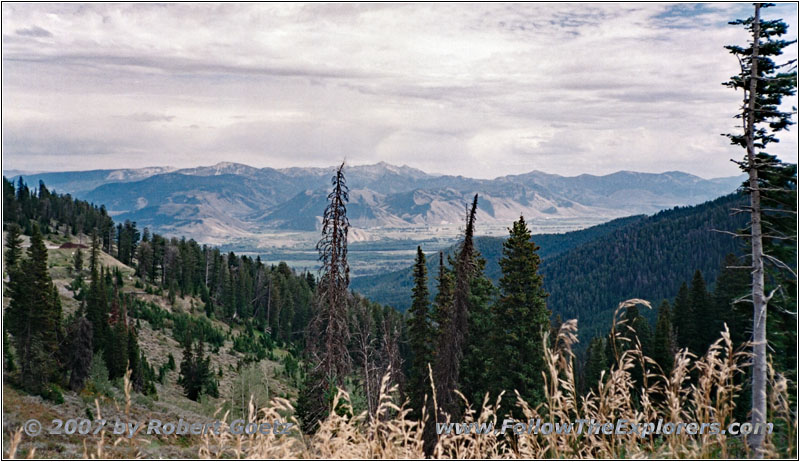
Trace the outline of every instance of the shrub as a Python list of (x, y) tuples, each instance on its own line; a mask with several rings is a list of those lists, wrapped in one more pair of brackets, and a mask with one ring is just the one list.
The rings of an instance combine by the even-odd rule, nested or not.
[(47, 384), (44, 388), (40, 395), (45, 399), (51, 401), (56, 404), (60, 404), (64, 403), (63, 393), (59, 386), (55, 384)]

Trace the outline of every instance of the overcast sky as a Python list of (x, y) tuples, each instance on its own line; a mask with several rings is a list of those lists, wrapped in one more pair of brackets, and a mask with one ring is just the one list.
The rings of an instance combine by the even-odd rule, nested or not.
[[(752, 14), (749, 4), (374, 4), (2, 4), (2, 127), (3, 169), (49, 171), (165, 165), (185, 167), (232, 161), (260, 167), (331, 166), (345, 157), (350, 164), (385, 162), (408, 165), (430, 172), (486, 178), (534, 170), (568, 175), (633, 170), (655, 172), (682, 170), (708, 178), (738, 174), (730, 160), (743, 154), (719, 134), (738, 129), (733, 118), (742, 95), (720, 84), (739, 69), (737, 61), (722, 46), (747, 42), (746, 32), (726, 22)], [(797, 159), (797, 130), (784, 133), (773, 151), (786, 159)], [(796, 38), (797, 5), (785, 4), (766, 10), (767, 17), (783, 16)], [(797, 57), (794, 46), (786, 58)]]

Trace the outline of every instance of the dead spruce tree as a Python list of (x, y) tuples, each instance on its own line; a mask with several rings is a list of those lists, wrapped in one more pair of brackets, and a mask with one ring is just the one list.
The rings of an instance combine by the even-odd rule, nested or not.
[(349, 296), (349, 268), (347, 260), (347, 241), (349, 222), (346, 213), (346, 206), (349, 196), (342, 162), (331, 179), (333, 188), (328, 197), (329, 202), (323, 214), (322, 237), (316, 245), (322, 266), (320, 279), (316, 289), (314, 302), (315, 312), (308, 329), (306, 341), (307, 355), (310, 369), (297, 406), (303, 410), (303, 418), (306, 429), (312, 429), (328, 410), (335, 387), (343, 387), (344, 379), (350, 370), (348, 315)]
[[(791, 124), (791, 112), (780, 111), (781, 99), (795, 94), (797, 74), (795, 59), (783, 64), (776, 64), (771, 58), (782, 54), (782, 49), (796, 42), (779, 39), (788, 31), (788, 26), (781, 20), (762, 20), (761, 9), (771, 5), (756, 2), (754, 15), (748, 19), (734, 21), (730, 24), (745, 26), (753, 38), (747, 47), (725, 46), (740, 62), (740, 72), (723, 85), (742, 91), (744, 96), (740, 113), (735, 116), (742, 120), (742, 133), (726, 134), (732, 144), (742, 146), (747, 151), (744, 160), (736, 162), (748, 176), (745, 191), (750, 197), (750, 205), (744, 209), (751, 216), (748, 234), (740, 235), (746, 237), (751, 244), (753, 324), (753, 336), (752, 405), (751, 418), (754, 428), (764, 428), (767, 412), (767, 338), (766, 334), (767, 306), (775, 291), (765, 295), (765, 261), (786, 267), (787, 265), (772, 256), (765, 254), (763, 242), (765, 238), (782, 238), (768, 235), (762, 227), (764, 213), (769, 213), (762, 207), (762, 195), (770, 186), (765, 184), (759, 174), (771, 166), (776, 160), (763, 151), (768, 144), (778, 141), (775, 133), (788, 128)], [(764, 437), (763, 432), (754, 432), (748, 442), (758, 458), (762, 456)], [(784, 236), (791, 239), (797, 236)]]
[(444, 320), (436, 354), (436, 367), (434, 371), (434, 380), (440, 413), (440, 422), (445, 412), (454, 418), (457, 414), (457, 404), (455, 391), (459, 384), (459, 373), (467, 331), (470, 300), (470, 283), (475, 270), (475, 251), (473, 239), (475, 217), (478, 198), (476, 193), (466, 219), (466, 227), (463, 241), (460, 248), (455, 270), (455, 287), (453, 297), (453, 306)]

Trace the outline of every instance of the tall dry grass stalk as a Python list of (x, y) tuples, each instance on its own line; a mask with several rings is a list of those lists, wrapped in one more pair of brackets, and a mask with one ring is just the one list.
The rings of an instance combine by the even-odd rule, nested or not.
[[(632, 424), (655, 422), (718, 422), (725, 428), (733, 421), (736, 402), (742, 391), (737, 376), (743, 374), (749, 359), (747, 347), (735, 350), (727, 326), (719, 338), (700, 359), (683, 349), (675, 354), (673, 371), (665, 375), (655, 361), (643, 354), (639, 343), (622, 313), (631, 304), (650, 305), (646, 301), (635, 299), (621, 303), (615, 313), (612, 331), (615, 340), (626, 348), (615, 348), (615, 364), (601, 378), (595, 389), (582, 396), (576, 391), (573, 346), (577, 341), (577, 321), (564, 322), (553, 345), (545, 338), (545, 401), (534, 408), (516, 393), (516, 405), (528, 420), (557, 423), (588, 419), (604, 423), (626, 418)], [(291, 403), (286, 399), (274, 398), (269, 407), (257, 410), (251, 398), (248, 422), (290, 422), (294, 424), (288, 434), (247, 435), (209, 434), (202, 439), (198, 454), (200, 458), (241, 458), (258, 459), (281, 458), (366, 459), (375, 458), (423, 458), (423, 422), (409, 419), (410, 408), (395, 403), (396, 386), (390, 386), (388, 375), (381, 381), (378, 408), (372, 417), (366, 411), (354, 416), (348, 393), (340, 389), (334, 402), (339, 404), (312, 436), (302, 434)], [(744, 437), (719, 434), (626, 435), (586, 434), (514, 434), (510, 431), (505, 434), (447, 434), (438, 436), (432, 454), (434, 458), (719, 458), (750, 456)], [(765, 437), (766, 458), (796, 457), (797, 418), (788, 398), (788, 380), (770, 368), (769, 420), (775, 424), (776, 432)], [(466, 410), (461, 422), (491, 422), (500, 429), (505, 419), (513, 419), (510, 409), (502, 409), (500, 395), (493, 402), (487, 394), (479, 407), (474, 407), (459, 393)], [(103, 432), (94, 452), (85, 456), (95, 458), (107, 456)], [(11, 439), (9, 458), (16, 453), (21, 437), (19, 431)], [(127, 415), (130, 401), (126, 377)], [(438, 405), (434, 387), (432, 399), (434, 406)], [(421, 413), (438, 420), (437, 413)]]
[[(612, 331), (617, 343), (628, 347), (615, 349), (616, 362), (593, 390), (582, 396), (577, 393), (572, 346), (577, 342), (577, 321), (563, 323), (553, 348), (546, 338), (545, 401), (534, 408), (517, 394), (517, 404), (527, 420), (557, 423), (588, 419), (604, 423), (626, 418), (631, 424), (655, 422), (720, 422), (723, 429), (732, 422), (735, 405), (742, 392), (738, 376), (744, 373), (749, 359), (747, 348), (735, 349), (727, 328), (702, 357), (698, 358), (684, 349), (676, 353), (673, 370), (665, 375), (654, 360), (643, 354), (641, 346), (623, 315), (625, 309), (634, 304), (650, 305), (646, 300), (633, 299), (620, 304), (615, 313)], [(510, 431), (503, 435), (452, 434), (439, 436), (432, 457), (440, 458), (716, 458), (749, 456), (744, 437), (719, 434), (626, 435), (584, 434), (514, 434)], [(407, 419), (409, 410), (392, 402), (393, 391), (385, 378), (381, 386), (379, 417), (371, 418), (365, 413), (352, 417), (350, 412), (333, 413), (321, 424), (317, 433), (310, 436), (298, 434), (236, 439), (223, 435), (216, 442), (216, 447), (233, 449), (232, 456), (247, 458), (423, 458), (422, 436), (423, 422)], [(787, 379), (771, 371), (771, 419), (784, 434), (767, 435), (767, 457), (795, 457), (796, 416), (789, 403)], [(459, 393), (466, 410), (461, 422), (491, 422), (500, 429), (504, 419), (512, 419), (511, 410), (502, 408), (500, 395), (494, 401), (487, 395), (478, 408), (472, 405)], [(271, 407), (259, 411), (265, 420), (294, 413), (289, 402), (277, 398)], [(201, 450), (201, 457), (219, 457), (225, 453)], [(348, 395), (341, 390), (336, 402), (350, 403)], [(633, 371), (638, 369), (641, 377), (638, 382)], [(781, 439), (782, 445), (773, 444), (776, 437)]]

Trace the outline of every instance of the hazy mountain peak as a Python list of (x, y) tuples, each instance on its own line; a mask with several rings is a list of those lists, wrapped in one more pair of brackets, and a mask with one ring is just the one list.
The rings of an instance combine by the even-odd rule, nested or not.
[(178, 169), (174, 168), (176, 167), (167, 166), (163, 167), (148, 167), (136, 169), (126, 169), (112, 170), (108, 172), (106, 179), (110, 181), (132, 181), (149, 177), (155, 175), (172, 172)]
[(211, 166), (201, 166), (193, 168), (189, 168), (178, 170), (177, 173), (186, 175), (211, 176), (227, 174), (240, 175), (246, 175), (250, 176), (258, 173), (259, 169), (245, 164), (230, 162), (220, 162)]
[[(465, 206), (476, 192), (480, 195), (481, 219), (489, 225), (507, 225), (521, 214), (531, 221), (575, 220), (606, 218), (642, 213), (652, 213), (679, 205), (692, 205), (732, 192), (740, 185), (741, 178), (707, 180), (681, 172), (649, 173), (622, 171), (600, 176), (586, 174), (568, 177), (536, 171), (486, 180), (444, 175), (432, 175), (412, 167), (379, 162), (374, 164), (348, 166), (346, 172), (352, 202), (348, 206), (354, 226), (399, 229), (462, 222)], [(325, 206), (333, 168), (258, 168), (234, 162), (220, 162), (214, 165), (176, 170), (169, 167), (48, 173), (25, 176), (25, 181), (35, 186), (41, 178), (51, 190), (73, 194), (98, 204), (104, 204), (122, 220), (131, 219), (144, 226), (205, 241), (222, 239), (236, 235), (233, 227), (246, 234), (266, 227), (293, 230), (315, 230)], [(213, 219), (218, 223), (229, 223), (233, 228), (191, 225)], [(196, 234), (214, 231), (214, 236)]]
[(405, 165), (399, 166), (383, 161), (373, 164), (346, 166), (346, 171), (357, 173), (365, 174), (380, 175), (388, 173), (408, 176), (414, 178), (420, 178), (433, 176), (435, 175), (430, 175), (421, 170)]

